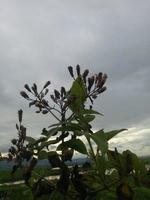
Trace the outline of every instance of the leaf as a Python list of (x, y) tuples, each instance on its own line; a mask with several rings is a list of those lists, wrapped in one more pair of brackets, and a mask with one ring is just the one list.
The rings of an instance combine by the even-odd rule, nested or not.
[(79, 153), (86, 154), (87, 154), (87, 151), (84, 143), (79, 139), (73, 139), (71, 140), (70, 140), (60, 144), (57, 148), (57, 150), (63, 150), (69, 148), (73, 149), (79, 152)]
[(66, 125), (58, 128), (58, 131), (76, 131), (76, 130), (80, 131), (81, 130), (81, 126), (80, 128), (79, 124), (74, 123), (70, 123)]
[(118, 130), (114, 130), (107, 132), (105, 132), (106, 137), (107, 141), (114, 137), (115, 136), (119, 133), (128, 129), (120, 129)]
[(97, 154), (96, 157), (96, 162), (99, 169), (101, 173), (101, 175), (105, 176), (105, 173), (107, 165), (106, 160), (104, 155), (101, 155)]
[(28, 136), (26, 136), (26, 141), (30, 144), (32, 144), (36, 142), (37, 141), (33, 138)]
[(50, 200), (58, 200), (59, 199), (60, 200), (64, 200), (64, 195), (60, 192), (58, 190), (54, 190), (50, 196)]
[(47, 133), (45, 133), (45, 135), (48, 139), (49, 138), (57, 133), (59, 128), (57, 127), (58, 128), (53, 128), (47, 131)]
[(146, 200), (150, 199), (150, 189), (149, 189), (145, 187), (137, 187), (134, 192), (135, 192), (135, 196), (134, 199), (139, 200)]
[(73, 83), (73, 84), (70, 90), (70, 95), (74, 97), (74, 98), (73, 102), (69, 105), (69, 107), (73, 112), (77, 112), (82, 109), (83, 109), (83, 105), (86, 99), (86, 95), (87, 93), (85, 85), (80, 75)]
[(86, 114), (98, 114), (103, 116), (104, 115), (94, 110), (90, 109), (84, 109), (82, 113), (83, 115)]
[(52, 167), (60, 167), (61, 165), (61, 161), (58, 154), (56, 153), (58, 152), (52, 151), (48, 153), (48, 157), (49, 163), (50, 163)]
[(38, 157), (39, 160), (46, 159), (47, 159), (48, 155), (48, 152), (47, 152), (43, 150), (39, 152)]
[(103, 153), (107, 152), (108, 148), (108, 145), (106, 137), (104, 132), (102, 131), (104, 130), (101, 130), (91, 135), (90, 136), (97, 145), (98, 147), (101, 151)]
[(95, 119), (95, 115), (85, 115), (85, 117), (84, 118), (87, 123), (88, 123), (94, 120)]

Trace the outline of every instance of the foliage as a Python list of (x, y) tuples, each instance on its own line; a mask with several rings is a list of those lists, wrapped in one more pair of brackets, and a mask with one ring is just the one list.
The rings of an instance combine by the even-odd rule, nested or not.
[[(93, 132), (91, 123), (97, 115), (101, 116), (102, 114), (94, 110), (93, 109), (94, 100), (106, 90), (105, 84), (107, 79), (107, 74), (99, 73), (89, 77), (89, 70), (85, 70), (82, 74), (78, 64), (76, 67), (76, 76), (73, 67), (69, 66), (68, 69), (73, 81), (71, 88), (67, 90), (62, 86), (59, 91), (55, 89), (48, 101), (49, 85), (52, 83), (48, 80), (40, 91), (35, 83), (31, 87), (27, 84), (24, 86), (26, 90), (20, 92), (21, 96), (25, 98), (29, 103), (29, 107), (35, 106), (36, 112), (46, 115), (50, 114), (55, 118), (56, 122), (55, 124), (50, 124), (48, 129), (44, 128), (41, 133), (41, 137), (37, 139), (30, 137), (26, 135), (26, 129), (22, 124), (22, 117), (23, 111), (19, 109), (18, 114), (19, 124), (16, 125), (18, 133), (18, 138), (11, 141), (13, 145), (9, 150), (9, 160), (14, 160), (15, 162), (12, 172), (13, 173), (19, 168), (21, 169), (25, 183), (31, 190), (34, 198), (42, 197), (45, 194), (49, 194), (49, 199), (96, 199), (118, 199), (122, 200), (139, 198), (137, 193), (142, 190), (143, 194), (149, 196), (149, 188), (150, 184), (144, 178), (150, 176), (149, 173), (142, 162), (135, 154), (128, 150), (120, 153), (116, 150), (109, 150), (108, 141), (119, 133), (127, 129), (113, 130), (109, 132), (105, 132), (103, 129)], [(56, 183), (46, 181), (43, 176), (38, 178), (38, 180), (33, 180), (33, 172), (38, 160), (44, 158), (48, 159), (50, 166), (50, 170), (56, 167), (60, 168), (60, 176)], [(90, 169), (81, 173), (77, 165), (71, 169), (66, 165), (66, 161), (71, 160), (76, 151), (91, 158), (91, 165)], [(53, 146), (55, 149), (50, 148)], [(73, 193), (72, 197), (69, 196)]]

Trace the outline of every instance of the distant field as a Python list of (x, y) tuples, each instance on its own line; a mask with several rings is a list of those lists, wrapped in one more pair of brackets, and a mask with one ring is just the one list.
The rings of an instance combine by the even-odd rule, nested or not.
[[(23, 179), (22, 176), (21, 170), (19, 168), (19, 171), (18, 169), (14, 175), (11, 175), (11, 170), (6, 170), (0, 171), (0, 184), (8, 182), (13, 182), (18, 181)], [(33, 177), (36, 178), (38, 178), (40, 176), (51, 176), (59, 174), (59, 169), (50, 169), (50, 167), (39, 167), (35, 168), (35, 169), (33, 173)]]

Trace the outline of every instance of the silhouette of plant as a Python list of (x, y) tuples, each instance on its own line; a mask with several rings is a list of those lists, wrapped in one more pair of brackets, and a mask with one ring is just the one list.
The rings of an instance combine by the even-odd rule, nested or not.
[[(75, 71), (73, 67), (69, 66), (68, 70), (73, 80), (72, 85), (68, 91), (63, 85), (59, 90), (54, 89), (53, 93), (49, 95), (49, 91), (48, 87), (52, 84), (48, 80), (40, 91), (35, 83), (31, 87), (27, 84), (24, 85), (25, 90), (20, 92), (21, 96), (29, 102), (29, 107), (33, 106), (36, 108), (36, 112), (45, 115), (51, 114), (57, 122), (53, 124), (50, 124), (48, 128), (43, 128), (40, 138), (36, 139), (26, 135), (26, 129), (22, 124), (22, 117), (23, 111), (19, 109), (18, 114), (19, 124), (15, 125), (18, 132), (18, 139), (12, 139), (13, 146), (9, 149), (9, 160), (14, 160), (15, 164), (12, 170), (12, 174), (19, 168), (21, 168), (25, 182), (31, 189), (34, 197), (38, 197), (44, 194), (50, 193), (50, 199), (70, 199), (70, 188), (74, 187), (73, 195), (72, 199), (123, 199), (132, 199), (138, 190), (133, 189), (140, 185), (145, 187), (144, 178), (148, 173), (144, 165), (138, 157), (129, 150), (119, 153), (115, 147), (115, 151), (109, 150), (108, 141), (119, 133), (127, 129), (112, 130), (106, 133), (103, 129), (93, 132), (91, 123), (97, 115), (102, 116), (102, 114), (93, 109), (95, 99), (104, 92), (106, 91), (107, 74), (100, 73), (89, 76), (89, 70), (87, 69), (82, 73), (79, 65), (77, 65)], [(30, 182), (34, 169), (39, 159), (48, 159), (51, 166), (51, 169), (56, 167), (60, 168), (60, 176), (55, 185), (41, 177), (34, 183)], [(92, 160), (89, 166), (89, 170), (82, 171), (77, 165), (75, 167), (69, 168), (65, 161), (71, 161), (76, 151), (87, 156)], [(56, 148), (52, 150), (51, 146)]]

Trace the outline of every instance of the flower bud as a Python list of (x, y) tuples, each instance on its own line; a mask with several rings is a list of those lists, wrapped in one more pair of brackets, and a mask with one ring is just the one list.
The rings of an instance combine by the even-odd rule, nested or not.
[(71, 76), (74, 78), (73, 69), (73, 67), (72, 66), (68, 66), (68, 70)]
[(86, 84), (86, 78), (89, 73), (89, 70), (87, 68), (82, 75), (84, 81)]
[(47, 114), (48, 112), (48, 110), (44, 110), (43, 109), (42, 114)]
[(64, 87), (61, 87), (61, 96), (62, 98), (65, 94), (66, 96), (66, 91)]
[(17, 141), (16, 139), (13, 139), (11, 140), (12, 144), (16, 145)]
[(18, 112), (18, 117), (20, 124), (22, 121), (22, 116), (23, 112), (21, 108)]
[(54, 90), (55, 96), (58, 100), (60, 98), (60, 94), (58, 90)]
[(33, 91), (35, 94), (36, 96), (38, 94), (37, 89), (37, 85), (34, 83), (32, 87), (31, 87)]
[(76, 67), (77, 75), (80, 76), (80, 65), (77, 65)]
[(91, 89), (93, 85), (94, 81), (94, 76), (93, 76), (89, 78), (88, 79), (88, 91), (90, 92)]
[(44, 86), (43, 88), (45, 89), (47, 87), (52, 83), (49, 81), (47, 81)]
[(44, 99), (42, 99), (42, 104), (45, 104), (43, 105), (48, 106), (48, 102)]
[(98, 92), (99, 94), (104, 92), (104, 90), (105, 92), (107, 88), (105, 86), (101, 88), (98, 90)]
[(34, 104), (35, 106), (36, 101), (32, 101), (29, 103), (29, 107), (33, 106)]
[(27, 89), (30, 93), (31, 91), (31, 90), (29, 86), (27, 85), (29, 84), (25, 84), (24, 86), (26, 90)]
[(20, 95), (26, 99), (29, 99), (29, 96), (25, 93), (27, 92), (22, 91), (21, 90)]
[(46, 87), (45, 94), (46, 96), (49, 91), (48, 87), (47, 89)]

